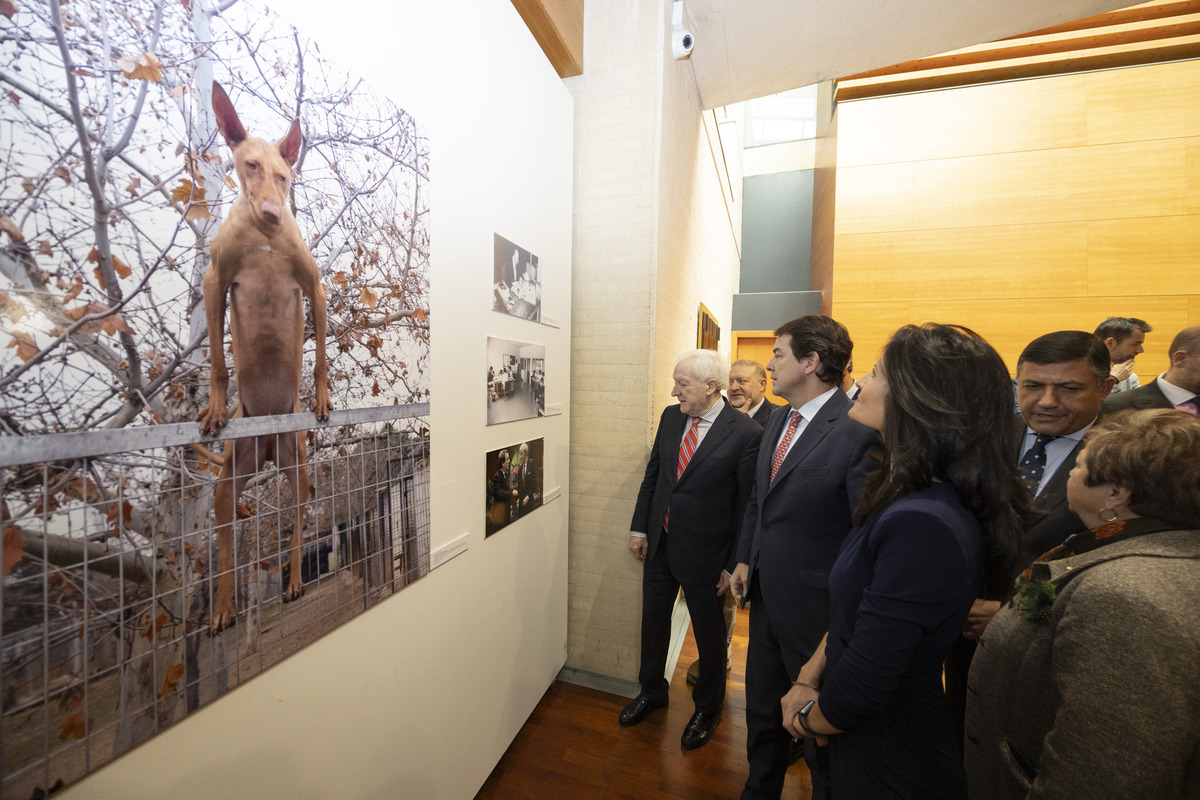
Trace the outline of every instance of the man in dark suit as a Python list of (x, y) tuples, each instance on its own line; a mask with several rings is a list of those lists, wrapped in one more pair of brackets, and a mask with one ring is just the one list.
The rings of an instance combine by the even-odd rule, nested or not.
[[(749, 416), (761, 426), (765, 425), (771, 414), (779, 406), (766, 398), (766, 373), (763, 365), (752, 359), (737, 359), (729, 367), (727, 395), (730, 405)], [(731, 642), (736, 622), (737, 605), (732, 592), (726, 592), (723, 610), (726, 627), (726, 670), (731, 669)], [(695, 685), (699, 672), (699, 659), (690, 664), (685, 678), (688, 685)]]
[(738, 359), (731, 364), (729, 371), (729, 386), (727, 392), (730, 404), (752, 418), (764, 427), (772, 412), (780, 406), (765, 398), (767, 378), (763, 365), (753, 359)]
[(728, 591), (735, 541), (751, 485), (761, 429), (753, 420), (729, 406), (721, 396), (726, 370), (714, 351), (696, 350), (681, 355), (674, 366), (672, 394), (680, 404), (663, 410), (631, 522), (630, 549), (644, 565), (641, 635), (640, 693), (619, 715), (620, 724), (627, 727), (642, 722), (650, 711), (667, 705), (669, 684), (665, 676), (672, 610), (679, 589), (683, 587), (700, 661), (699, 675), (692, 695), (696, 708), (680, 739), (683, 749), (695, 749), (708, 742), (720, 721), (725, 695), (726, 630), (722, 614), (723, 595)]
[[(1066, 484), (1082, 446), (1082, 438), (1097, 420), (1115, 379), (1110, 374), (1109, 350), (1097, 336), (1083, 331), (1058, 331), (1036, 338), (1019, 356), (1017, 366), (1017, 388), (1020, 413), (1014, 430), (1012, 457), (1030, 485), (1031, 511), (1026, 519), (1025, 564), (1063, 542), (1069, 536), (1087, 527), (1067, 505)], [(1003, 598), (977, 598), (964, 625), (963, 637), (956, 641), (945, 662), (945, 682), (948, 700), (961, 733), (965, 711), (968, 675), (977, 640), (999, 608)]]
[[(746, 671), (748, 778), (741, 796), (744, 800), (780, 797), (787, 767), (790, 737), (782, 725), (781, 700), (827, 630), (829, 607), (828, 575), (847, 532), (870, 464), (864, 452), (878, 440), (875, 432), (847, 418), (851, 402), (840, 386), (853, 349), (846, 327), (825, 316), (811, 315), (792, 320), (776, 330), (774, 353), (766, 368), (771, 372), (774, 392), (787, 400), (790, 406), (774, 413), (765, 428), (756, 466), (755, 481), (743, 523), (731, 585), (736, 598), (750, 601), (750, 635)], [(813, 779), (813, 798), (828, 797), (828, 763), (825, 749), (806, 739), (805, 756)]]
[(1103, 403), (1105, 414), (1127, 409), (1176, 408), (1196, 414), (1200, 389), (1200, 326), (1191, 326), (1178, 333), (1172, 341), (1168, 351), (1170, 365), (1165, 372), (1149, 383), (1129, 391), (1109, 396)]
[(541, 499), (540, 484), (537, 473), (536, 466), (532, 460), (528, 444), (523, 442), (519, 448), (520, 465), (517, 469), (516, 476), (516, 502), (518, 507), (517, 514), (523, 515), (539, 507)]

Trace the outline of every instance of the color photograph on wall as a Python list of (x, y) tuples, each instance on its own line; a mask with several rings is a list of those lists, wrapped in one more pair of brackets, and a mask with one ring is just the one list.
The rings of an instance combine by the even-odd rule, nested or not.
[(489, 452), (486, 456), (486, 481), (487, 485), (485, 537), (490, 536), (511, 523), (541, 506), (543, 497), (544, 439), (540, 438)]
[(488, 336), (487, 353), (487, 426), (536, 417), (545, 416), (545, 345), (527, 343)]
[(538, 257), (501, 236), (494, 233), (494, 267), (493, 310), (510, 315), (537, 322), (541, 320), (542, 283)]
[(43, 796), (83, 777), (415, 581), (429, 570), (429, 168), (429, 142), (419, 122), (356, 75), (322, 57), (315, 42), (266, 9), (246, 3), (75, 0), (69, 3), (24, 3), (0, 22), (0, 63), (7, 78), (0, 141), (0, 526), (3, 534), (3, 595), (0, 604), (0, 798)]

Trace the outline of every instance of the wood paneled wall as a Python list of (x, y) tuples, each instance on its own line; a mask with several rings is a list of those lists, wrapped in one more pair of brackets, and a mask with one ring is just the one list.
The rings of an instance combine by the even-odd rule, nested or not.
[(1001, 351), (1012, 370), (1022, 347), (1041, 333), (1068, 328), (1091, 330), (1108, 315), (1139, 316), (1154, 325), (1136, 369), (1144, 382), (1166, 368), (1169, 341), (1181, 328), (1200, 323), (1200, 60), (843, 103), (839, 105), (832, 315), (847, 325), (856, 342), (857, 372), (866, 371), (893, 329), (906, 322), (960, 322), (982, 333)]

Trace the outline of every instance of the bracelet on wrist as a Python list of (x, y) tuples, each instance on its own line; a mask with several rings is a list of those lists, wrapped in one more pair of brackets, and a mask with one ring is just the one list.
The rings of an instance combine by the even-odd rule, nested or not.
[(793, 686), (804, 686), (812, 689), (816, 691), (820, 691), (819, 687), (812, 683), (800, 680), (791, 681)]

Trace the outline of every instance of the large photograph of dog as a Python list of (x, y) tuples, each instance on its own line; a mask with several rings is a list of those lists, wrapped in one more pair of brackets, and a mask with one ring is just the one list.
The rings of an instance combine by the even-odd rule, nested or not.
[(3, 535), (3, 593), (0, 599), (0, 799), (43, 796), (86, 775), (423, 576), (429, 569), (429, 143), (419, 122), (361, 77), (321, 56), (317, 43), (265, 8), (248, 3), (76, 0), (0, 7), (0, 105), (0, 529)]
[(541, 507), (543, 503), (543, 468), (544, 438), (539, 438), (488, 452), (485, 459), (486, 482), (485, 527), (485, 537), (490, 536), (522, 517)]

